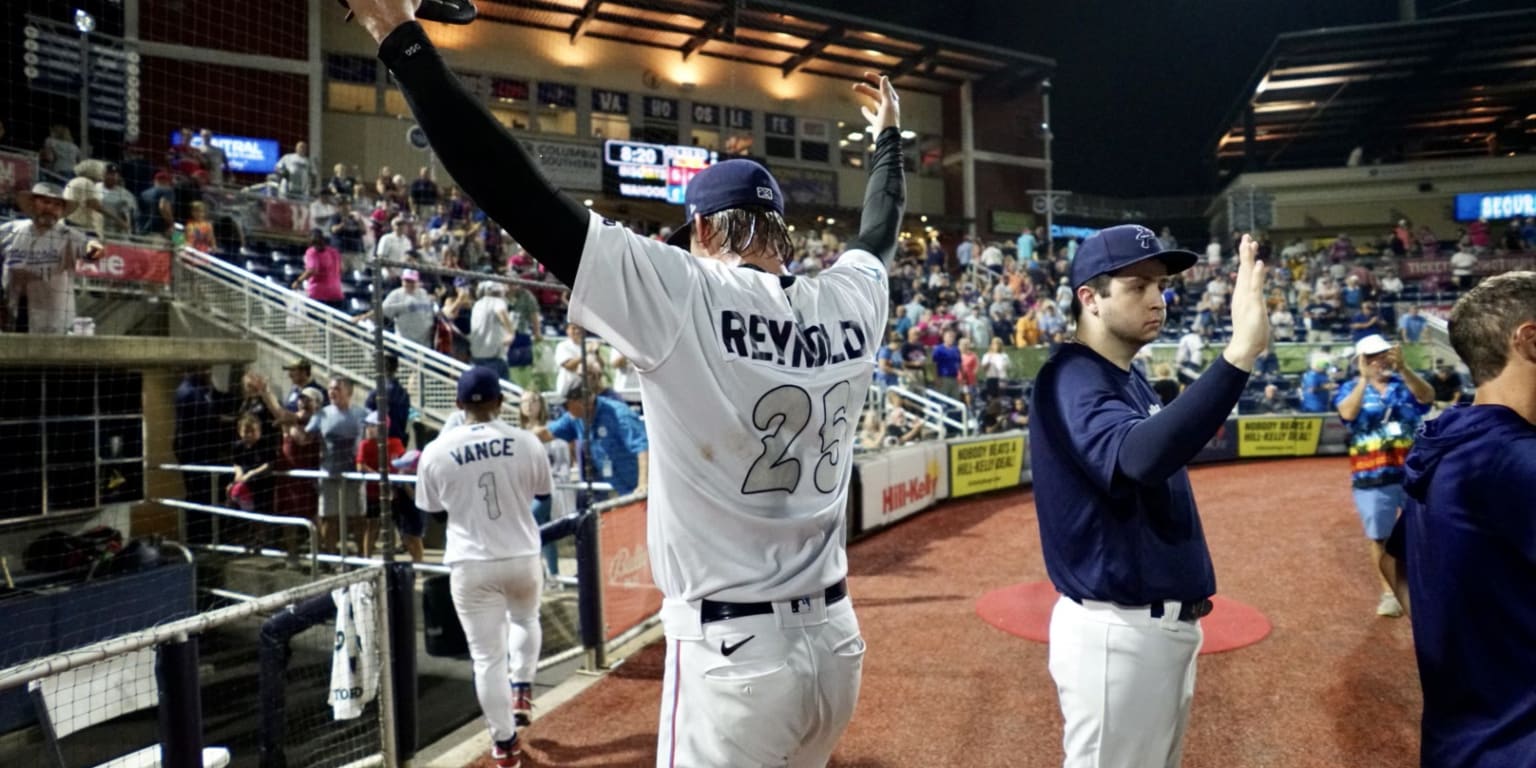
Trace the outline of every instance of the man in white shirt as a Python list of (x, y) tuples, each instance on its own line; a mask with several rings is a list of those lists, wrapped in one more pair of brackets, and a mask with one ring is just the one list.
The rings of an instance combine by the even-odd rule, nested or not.
[(583, 364), (586, 354), (586, 329), (576, 323), (568, 321), (566, 329), (568, 335), (557, 343), (554, 354), (554, 360), (556, 368), (556, 392), (564, 392), (569, 388), (570, 384), (581, 376)]
[(210, 183), (215, 186), (223, 186), (225, 179), (225, 170), (228, 164), (227, 156), (224, 150), (213, 143), (213, 136), (210, 130), (205, 128), (200, 131), (198, 148), (204, 168), (208, 173)]
[(1463, 246), (1451, 257), (1450, 262), (1452, 273), (1456, 280), (1458, 289), (1463, 290), (1469, 290), (1475, 286), (1476, 280), (1474, 269), (1478, 261), (1478, 257), (1470, 247)]
[(307, 198), (319, 182), (313, 163), (307, 154), (307, 142), (300, 141), (295, 144), (293, 152), (283, 155), (276, 164), (275, 171), (279, 179), (280, 191), (282, 195), (295, 198)]
[(138, 218), (138, 198), (123, 185), (120, 170), (116, 164), (107, 164), (104, 170), (103, 180), (98, 190), (101, 200), (104, 233), (126, 235), (133, 232), (135, 222)]
[(477, 288), (478, 298), (471, 310), (471, 327), (469, 336), (471, 360), (475, 365), (491, 368), (504, 378), (511, 372), (506, 355), (517, 330), (511, 319), (505, 297), (506, 285), (492, 281), (482, 281)]
[[(395, 216), (391, 223), (391, 231), (380, 237), (375, 246), (374, 253), (376, 259), (391, 261), (403, 261), (408, 258), (412, 250), (412, 243), (408, 233), (410, 222), (405, 216)], [(387, 279), (390, 270), (386, 269), (385, 274)]]
[(425, 512), (447, 515), (446, 538), (443, 561), (450, 569), (451, 596), (470, 649), (477, 697), (492, 734), (493, 757), (500, 764), (515, 765), (520, 751), (517, 728), (531, 723), (531, 691), (542, 642), (539, 608), (543, 579), (540, 532), (535, 520), (535, 505), (549, 505), (552, 488), (551, 468), (544, 447), (534, 435), (501, 421), (502, 392), (500, 375), (486, 367), (472, 367), (458, 379), (457, 404), (464, 414), (464, 425), (443, 433), (423, 450), (417, 470), (416, 505)]
[(78, 260), (97, 260), (103, 248), (99, 242), (89, 241), (82, 232), (69, 226), (63, 219), (74, 208), (57, 185), (39, 182), (29, 191), (17, 195), (18, 203), (28, 218), (18, 219), (0, 225), (0, 258), (4, 264), (3, 281), (9, 318), (15, 323), (22, 319), (18, 316), (20, 300), (25, 297), (28, 303), (28, 332), (36, 334), (65, 334), (74, 318), (75, 301), (73, 279)]
[(1176, 374), (1180, 384), (1186, 386), (1194, 382), (1203, 370), (1205, 366), (1203, 351), (1205, 345), (1204, 336), (1207, 330), (1203, 328), (1199, 329), (1192, 328), (1179, 339), (1175, 360)]
[[(383, 316), (394, 323), (396, 334), (427, 349), (432, 349), (438, 307), (434, 297), (421, 287), (419, 271), (412, 269), (404, 269), (401, 275), (401, 285), (388, 293), (382, 303)], [(374, 314), (372, 309), (355, 317), (354, 321), (361, 321), (369, 318)]]

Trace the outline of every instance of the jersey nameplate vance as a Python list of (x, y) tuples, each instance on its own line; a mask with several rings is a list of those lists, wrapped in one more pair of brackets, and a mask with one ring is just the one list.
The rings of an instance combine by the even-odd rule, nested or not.
[(727, 360), (742, 359), (798, 369), (812, 369), (863, 359), (868, 351), (867, 335), (859, 322), (848, 320), (802, 326), (791, 321), (731, 310), (721, 310), (719, 326), (723, 354)]
[(458, 466), (480, 460), (499, 457), (510, 457), (515, 455), (514, 450), (516, 439), (509, 437), (502, 437), (489, 439), (473, 443), (469, 443), (449, 451), (450, 455)]

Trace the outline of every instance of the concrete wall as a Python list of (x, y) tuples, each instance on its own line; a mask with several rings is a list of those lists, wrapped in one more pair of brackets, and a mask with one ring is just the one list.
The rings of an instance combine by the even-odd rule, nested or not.
[(1536, 188), (1536, 157), (1519, 156), (1511, 158), (1486, 158), (1386, 165), (1243, 174), (1216, 198), (1210, 210), (1214, 221), (1225, 211), (1229, 197), (1246, 195), (1251, 187), (1274, 197), (1274, 219), (1271, 235), (1328, 236), (1347, 231), (1357, 238), (1379, 236), (1391, 228), (1399, 218), (1408, 218), (1415, 226), (1428, 225), (1442, 238), (1450, 238), (1461, 224), (1453, 219), (1455, 194)]

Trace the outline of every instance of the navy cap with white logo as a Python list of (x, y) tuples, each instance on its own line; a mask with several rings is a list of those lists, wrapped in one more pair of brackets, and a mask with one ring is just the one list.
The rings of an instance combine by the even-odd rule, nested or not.
[(501, 398), (502, 394), (500, 376), (495, 370), (484, 366), (475, 366), (465, 371), (459, 379), (457, 389), (457, 400), (461, 403), (477, 403), (488, 402)]
[(1148, 259), (1157, 258), (1164, 262), (1170, 276), (1193, 266), (1198, 260), (1198, 255), (1191, 251), (1179, 249), (1166, 249), (1151, 229), (1138, 225), (1120, 225), (1103, 229), (1084, 240), (1078, 248), (1070, 270), (1071, 283), (1074, 290), (1097, 276), (1113, 273)]
[(690, 247), (691, 227), (695, 215), (708, 215), (733, 208), (757, 208), (770, 210), (781, 215), (785, 212), (783, 195), (777, 182), (767, 169), (752, 160), (736, 158), (723, 161), (703, 169), (688, 183), (685, 194), (686, 221), (666, 239), (669, 244), (686, 249)]

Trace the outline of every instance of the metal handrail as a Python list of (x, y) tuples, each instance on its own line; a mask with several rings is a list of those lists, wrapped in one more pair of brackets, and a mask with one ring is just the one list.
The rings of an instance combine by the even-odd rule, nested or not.
[[(320, 303), (212, 255), (185, 247), (176, 258), (175, 295), (178, 303), (209, 319), (296, 355), (319, 361), (322, 367), (351, 378), (365, 388), (375, 379), (375, 345), (372, 331), (354, 322), (350, 315)], [(470, 365), (389, 332), (384, 334), (384, 347), (400, 359), (400, 378), (420, 413), (437, 427), (456, 409), (457, 380)], [(503, 418), (514, 425), (518, 423), (521, 387), (505, 379), (502, 383), (504, 399)]]
[[(947, 427), (953, 427), (965, 434), (969, 434), (967, 425), (948, 417), (944, 405), (927, 396), (899, 386), (888, 387), (887, 392), (896, 392), (902, 399), (918, 406), (921, 418), (926, 426), (943, 435), (947, 432)], [(933, 389), (928, 392), (938, 395)], [(957, 403), (963, 412), (964, 406)]]
[(925, 394), (930, 401), (937, 401), (942, 404), (959, 410), (962, 415), (962, 423), (957, 424), (954, 420), (945, 417), (945, 423), (957, 426), (961, 429), (963, 436), (972, 436), (972, 427), (969, 408), (964, 402), (951, 398), (939, 391), (929, 388), (925, 390)]
[(281, 526), (304, 527), (308, 533), (310, 548), (310, 575), (318, 575), (319, 553), (318, 529), (312, 521), (303, 518), (262, 514), (175, 499), (157, 498), (156, 502), (167, 506), (214, 515), (235, 518)]

